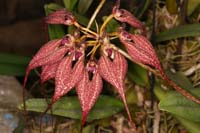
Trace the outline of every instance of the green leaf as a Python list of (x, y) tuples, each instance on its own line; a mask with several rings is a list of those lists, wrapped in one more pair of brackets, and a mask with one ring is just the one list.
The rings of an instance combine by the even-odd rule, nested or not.
[(23, 65), (27, 65), (29, 62), (31, 58), (29, 57), (21, 56), (12, 54), (4, 53), (0, 53), (0, 64), (8, 64)]
[(75, 16), (78, 22), (82, 25), (87, 26), (87, 25), (89, 21), (89, 19), (84, 16), (79, 14), (75, 12), (72, 13), (75, 15)]
[[(5, 53), (0, 53), (0, 74), (3, 75), (21, 76), (23, 76), (25, 75), (26, 68), (28, 64), (31, 59), (30, 57), (23, 56), (11, 54)], [(33, 72), (30, 73), (33, 74)]]
[(50, 40), (62, 38), (65, 34), (64, 29), (62, 25), (49, 25), (48, 28)]
[(76, 5), (77, 1), (78, 0), (63, 0), (63, 2), (67, 10), (68, 9), (70, 11), (72, 11), (73, 10), (75, 5)]
[(200, 129), (200, 123), (198, 122), (189, 121), (189, 120), (176, 116), (175, 118), (178, 119), (181, 124), (191, 133), (199, 133)]
[(87, 126), (83, 128), (83, 133), (95, 133), (95, 124), (91, 124), (87, 125)]
[(138, 1), (140, 2), (139, 6), (136, 11), (135, 15), (137, 18), (141, 18), (148, 8), (151, 2), (150, 0), (142, 0)]
[(26, 66), (20, 65), (6, 64), (1, 64), (0, 62), (0, 75), (7, 75), (20, 76), (24, 76), (25, 74)]
[(132, 87), (131, 88), (127, 88), (126, 90), (125, 97), (126, 95), (126, 100), (128, 104), (137, 104), (138, 100), (137, 94), (136, 93)]
[(135, 64), (131, 63), (129, 63), (128, 68), (128, 73), (127, 73), (130, 79), (132, 80), (137, 84), (143, 86), (147, 86), (149, 85), (148, 78), (147, 70), (146, 70), (143, 68)]
[(78, 7), (78, 13), (82, 14), (86, 13), (86, 12), (89, 8), (93, 1), (94, 0), (79, 0)]
[(167, 91), (165, 91), (162, 87), (161, 89), (161, 85), (156, 82), (153, 90), (154, 92), (154, 93), (159, 100), (161, 100), (165, 98), (166, 98), (167, 94), (168, 94)]
[[(63, 8), (63, 7), (59, 5), (54, 3), (49, 3), (51, 4), (47, 4), (44, 6), (46, 15), (50, 13)], [(46, 11), (46, 9), (47, 9), (47, 10)]]
[(182, 37), (200, 36), (200, 24), (186, 24), (188, 25), (184, 25), (178, 26), (172, 29), (170, 29), (166, 31), (162, 32), (156, 36), (156, 41), (157, 43), (160, 42), (169, 40), (174, 39), (176, 39)]
[[(48, 25), (48, 29), (50, 40), (55, 39), (57, 39), (63, 37), (65, 35), (64, 26), (62, 25)], [(52, 12), (57, 10), (62, 9), (62, 7), (56, 4), (48, 4), (44, 6), (46, 14), (47, 15)]]
[(68, 32), (68, 34), (74, 34), (74, 32), (76, 29), (76, 27), (74, 26), (68, 26), (67, 30)]
[[(106, 27), (106, 31), (109, 32), (113, 32), (117, 31), (119, 26), (120, 26), (118, 22), (114, 19), (111, 19), (108, 23)], [(104, 20), (108, 17), (106, 16), (104, 16), (103, 19)]]
[(183, 88), (187, 90), (193, 88), (193, 85), (192, 84), (186, 76), (181, 72), (173, 73), (169, 71), (166, 72), (166, 73), (168, 77), (178, 85)]
[[(159, 107), (161, 110), (169, 112), (176, 116), (179, 116), (191, 121), (200, 122), (200, 105), (190, 100), (189, 100), (177, 92), (173, 91), (168, 93), (167, 97), (162, 99), (159, 104)], [(191, 89), (191, 91), (190, 92), (197, 97), (200, 98), (200, 90), (199, 88), (197, 89)]]
[[(197, 123), (195, 119), (193, 119), (197, 117), (198, 120), (199, 116), (200, 115), (196, 115), (198, 111), (198, 107), (200, 109), (199, 105), (198, 104), (194, 106), (193, 107), (194, 102), (190, 101), (176, 92), (175, 91), (171, 92), (164, 91), (160, 86), (156, 84), (154, 90), (154, 94), (161, 100), (159, 106), (160, 109), (168, 112), (174, 115), (175, 118), (180, 121), (180, 122), (189, 132), (194, 133), (198, 133), (200, 130), (200, 124), (199, 119)], [(168, 72), (166, 72), (167, 74), (172, 80), (183, 88), (189, 90), (193, 89), (192, 93), (197, 95), (200, 94), (200, 91), (193, 88), (192, 83), (188, 80), (189, 79), (180, 72), (175, 73), (175, 74)], [(192, 116), (188, 116), (191, 114), (192, 112)], [(197, 93), (194, 91), (198, 91)], [(177, 96), (178, 94), (178, 98)]]
[[(124, 107), (121, 101), (118, 99), (111, 97), (103, 95), (101, 95), (97, 101), (95, 105), (89, 114), (88, 118), (86, 119), (89, 121), (97, 119), (100, 119), (111, 116), (116, 113), (117, 113), (123, 109)], [(81, 109), (79, 101), (77, 97), (63, 97), (57, 102), (53, 105), (52, 110), (52, 114), (75, 119), (81, 119)], [(44, 99), (30, 99), (26, 101), (26, 107), (28, 111), (42, 112), (46, 109), (47, 105), (46, 100)], [(23, 109), (23, 105), (21, 105), (20, 104), (19, 109)], [(50, 113), (50, 112), (51, 111), (47, 112)]]

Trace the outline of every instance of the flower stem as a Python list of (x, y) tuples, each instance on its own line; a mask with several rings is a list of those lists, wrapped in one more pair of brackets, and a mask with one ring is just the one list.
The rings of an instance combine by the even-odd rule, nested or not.
[(119, 35), (119, 32), (113, 32), (111, 33), (107, 33), (109, 37), (110, 36), (115, 36), (115, 37)]
[(92, 40), (91, 41), (87, 41), (87, 44), (93, 44), (88, 46), (92, 46), (98, 42), (99, 41)]
[(108, 16), (102, 25), (100, 29), (100, 36), (103, 32), (103, 31), (105, 28), (107, 24), (113, 17), (112, 13), (111, 15)]
[(98, 6), (92, 16), (87, 26), (87, 28), (88, 30), (91, 26), (98, 13), (102, 7), (105, 2), (105, 0), (101, 0), (100, 4)]
[(96, 44), (98, 45), (94, 45), (93, 49), (87, 54), (88, 57), (91, 53), (91, 59), (94, 59), (94, 56), (96, 52), (100, 45), (100, 43)]
[(83, 31), (87, 32), (93, 35), (98, 36), (96, 32), (95, 34), (95, 32), (84, 27), (77, 23), (73, 24), (78, 28), (82, 30)]

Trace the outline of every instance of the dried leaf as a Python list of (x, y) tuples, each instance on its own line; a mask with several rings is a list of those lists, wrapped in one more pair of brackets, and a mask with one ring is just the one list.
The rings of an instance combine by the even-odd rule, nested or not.
[(85, 70), (83, 74), (83, 76), (82, 80), (78, 83), (76, 88), (79, 99), (81, 105), (82, 111), (82, 124), (83, 126), (85, 122), (89, 112), (94, 105), (102, 89), (102, 80), (98, 72), (96, 72), (93, 76), (92, 80), (90, 82), (88, 72)]

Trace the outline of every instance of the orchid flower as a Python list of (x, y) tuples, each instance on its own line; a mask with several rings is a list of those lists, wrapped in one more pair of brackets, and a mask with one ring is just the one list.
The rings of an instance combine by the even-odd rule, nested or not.
[[(82, 127), (85, 123), (88, 115), (99, 96), (103, 88), (103, 80), (105, 80), (115, 88), (123, 102), (130, 122), (134, 132), (137, 132), (136, 126), (132, 120), (130, 111), (129, 111), (125, 96), (125, 90), (124, 79), (125, 81), (128, 65), (126, 59), (130, 59), (133, 63), (136, 63), (144, 67), (158, 75), (157, 70), (160, 74), (160, 77), (176, 90), (188, 99), (200, 104), (200, 100), (195, 97), (177, 85), (168, 78), (164, 71), (153, 47), (148, 39), (144, 36), (146, 33), (145, 26), (134, 16), (128, 11), (124, 9), (120, 9), (120, 0), (117, 0), (116, 4), (113, 8), (111, 15), (107, 18), (101, 26), (99, 32), (92, 31), (89, 25), (87, 28), (80, 25), (76, 20), (72, 13), (64, 9), (50, 13), (46, 18), (46, 22), (49, 24), (62, 24), (68, 26), (73, 25), (77, 28), (72, 36), (70, 33), (59, 39), (52, 40), (43, 45), (30, 62), (27, 69), (24, 81), (24, 90), (28, 76), (31, 70), (41, 66), (41, 82), (42, 84), (51, 79), (55, 80), (55, 89), (49, 108), (62, 97), (68, 93), (71, 89), (75, 88), (79, 99), (82, 111)], [(106, 25), (113, 18), (122, 23), (126, 23), (135, 28), (141, 29), (143, 34), (132, 34), (126, 31), (122, 27), (114, 36), (120, 40), (121, 44), (125, 46), (126, 51), (124, 51), (116, 46), (117, 45), (111, 43), (111, 34), (107, 33), (105, 29)], [(94, 20), (96, 13), (91, 18), (90, 23)], [(25, 101), (24, 106), (25, 108)]]

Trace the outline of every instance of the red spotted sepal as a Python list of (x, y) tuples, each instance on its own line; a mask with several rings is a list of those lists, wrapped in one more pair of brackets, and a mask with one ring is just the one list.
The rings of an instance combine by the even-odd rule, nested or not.
[(72, 13), (66, 10), (67, 9), (62, 9), (57, 11), (56, 11), (47, 15), (47, 17), (45, 19), (46, 23), (51, 24), (60, 24), (69, 25), (73, 25), (76, 21), (76, 20)]
[[(100, 57), (99, 64), (99, 71), (102, 78), (115, 87), (119, 94), (123, 102), (128, 115), (130, 121), (133, 128), (136, 130), (136, 128), (134, 123), (132, 120), (128, 107), (125, 96), (124, 87), (124, 82), (127, 71), (127, 62), (125, 58), (119, 53), (111, 49), (105, 49), (104, 53), (109, 52), (106, 54), (104, 54)], [(110, 54), (112, 56), (109, 56)], [(112, 51), (112, 55), (111, 53)], [(105, 55), (109, 55), (107, 56)]]
[(81, 106), (82, 110), (82, 126), (83, 126), (89, 113), (91, 109), (94, 105), (96, 101), (99, 96), (102, 89), (102, 79), (99, 73), (97, 68), (98, 68), (97, 64), (93, 61), (89, 61), (83, 73), (83, 77), (81, 81), (77, 84), (76, 89)]

